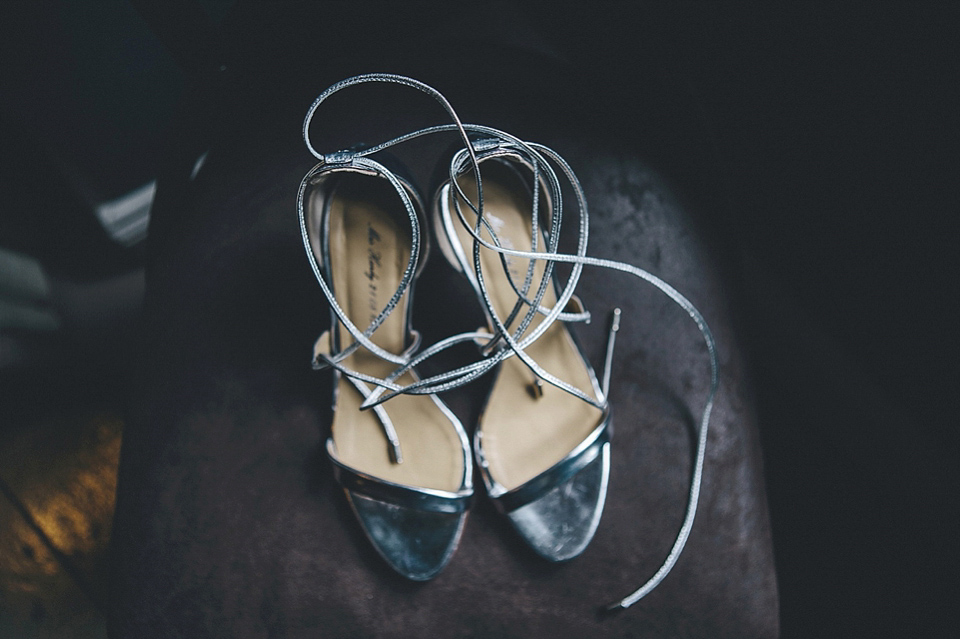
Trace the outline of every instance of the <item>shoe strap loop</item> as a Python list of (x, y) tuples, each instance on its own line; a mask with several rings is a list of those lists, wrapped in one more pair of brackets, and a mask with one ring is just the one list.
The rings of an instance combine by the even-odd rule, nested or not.
[(350, 167), (380, 175), (389, 181), (402, 201), (411, 225), (411, 254), (397, 288), (385, 306), (363, 331), (355, 325), (338, 302), (326, 277), (317, 261), (313, 251), (306, 222), (305, 199), (307, 188), (315, 178), (327, 172), (347, 169), (320, 163), (303, 178), (298, 194), (298, 212), (303, 243), (314, 274), (334, 313), (356, 342), (332, 358), (340, 362), (362, 346), (386, 361), (401, 365), (408, 359), (403, 354), (397, 355), (377, 346), (370, 338), (396, 307), (402, 297), (409, 288), (418, 269), (420, 257), (421, 232), (419, 219), (412, 199), (399, 179), (383, 165), (369, 158), (356, 156), (350, 159)]

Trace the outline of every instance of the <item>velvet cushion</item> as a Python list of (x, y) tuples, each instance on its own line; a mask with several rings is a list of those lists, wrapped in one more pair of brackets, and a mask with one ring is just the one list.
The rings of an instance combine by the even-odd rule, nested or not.
[[(604, 100), (585, 100), (578, 80), (515, 21), (510, 29), (473, 34), (470, 48), (420, 36), (424, 27), (399, 7), (381, 21), (348, 7), (326, 3), (312, 22), (298, 8), (285, 20), (265, 20), (254, 11), (233, 23), (243, 47), (223, 68), (201, 78), (199, 95), (183, 111), (211, 114), (181, 123), (182, 144), (160, 179), (150, 227), (145, 328), (125, 427), (114, 531), (110, 630), (113, 637), (771, 637), (779, 634), (777, 591), (756, 421), (750, 387), (719, 271), (695, 220), (711, 212), (652, 170), (636, 140), (641, 130), (662, 131), (633, 101), (621, 113), (623, 136), (595, 135)], [(478, 491), (459, 549), (444, 573), (429, 583), (410, 583), (392, 572), (369, 545), (350, 511), (323, 451), (330, 419), (330, 374), (311, 371), (312, 342), (330, 325), (327, 305), (304, 256), (295, 205), (298, 182), (314, 162), (299, 139), (301, 119), (312, 98), (335, 80), (368, 70), (406, 72), (444, 90), (467, 121), (489, 124), (552, 146), (567, 158), (585, 185), (591, 211), (589, 254), (632, 262), (666, 279), (699, 306), (716, 336), (722, 367), (696, 524), (676, 568), (652, 594), (628, 610), (600, 615), (598, 609), (632, 592), (657, 570), (673, 543), (685, 511), (698, 421), (710, 378), (705, 349), (691, 320), (665, 296), (630, 276), (587, 268), (577, 292), (597, 320), (576, 330), (596, 368), (601, 367), (607, 313), (616, 305), (624, 309), (610, 393), (615, 423), (609, 496), (597, 536), (582, 557), (558, 566), (536, 557)], [(316, 131), (322, 150), (384, 139), (422, 125), (440, 123), (442, 112), (424, 96), (360, 90), (318, 113)], [(463, 279), (434, 251), (417, 286), (413, 323), (428, 342), (484, 324), (479, 305)], [(452, 136), (401, 149), (398, 154), (424, 189)], [(487, 386), (483, 380), (442, 397), (471, 431)], [(476, 9), (443, 14), (451, 23), (477, 20)], [(209, 154), (194, 180), (185, 177), (209, 140)], [(383, 47), (352, 47), (351, 32)], [(452, 353), (443, 366), (476, 354), (468, 350)]]
[[(669, 281), (697, 304), (714, 330), (721, 359), (721, 388), (713, 415), (701, 501), (694, 530), (676, 567), (657, 590), (629, 610), (603, 616), (597, 609), (630, 593), (657, 569), (673, 543), (685, 510), (698, 416), (710, 381), (705, 350), (692, 321), (663, 295), (629, 276), (588, 268), (578, 292), (599, 321), (616, 305), (624, 309), (610, 394), (616, 417), (609, 498), (597, 536), (582, 557), (558, 566), (535, 557), (478, 491), (460, 548), (445, 572), (431, 583), (410, 583), (392, 573), (369, 546), (347, 506), (322, 449), (330, 414), (329, 374), (310, 370), (313, 339), (330, 324), (326, 305), (303, 253), (295, 207), (296, 186), (312, 160), (296, 139), (297, 122), (272, 122), (270, 143), (250, 153), (247, 141), (215, 147), (174, 210), (156, 207), (148, 279), (147, 322), (124, 441), (113, 544), (115, 563), (110, 629), (115, 637), (387, 637), (391, 636), (606, 637), (648, 636), (769, 637), (778, 633), (776, 585), (757, 431), (748, 384), (721, 282), (682, 203), (663, 178), (627, 150), (567, 135), (545, 140), (566, 156), (584, 182), (592, 213), (590, 254), (637, 263)], [(415, 322), (429, 340), (483, 324), (472, 293), (436, 251), (417, 287)], [(469, 427), (473, 425), (485, 387), (482, 381), (443, 397)], [(577, 329), (586, 353), (601, 365), (605, 321)], [(427, 150), (405, 158), (425, 173), (433, 169)]]

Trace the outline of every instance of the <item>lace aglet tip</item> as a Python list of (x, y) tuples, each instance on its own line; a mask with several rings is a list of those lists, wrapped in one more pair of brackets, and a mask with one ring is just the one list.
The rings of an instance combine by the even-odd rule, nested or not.
[(532, 383), (528, 387), (528, 392), (534, 399), (538, 400), (542, 398), (544, 394), (544, 388), (542, 383), (539, 379), (535, 378)]
[(618, 307), (614, 308), (611, 314), (610, 327), (611, 332), (617, 332), (620, 327), (620, 322), (622, 313), (621, 309)]
[(391, 442), (390, 449), (389, 449), (391, 461), (394, 464), (403, 464), (403, 457), (402, 452), (400, 446), (398, 442)]

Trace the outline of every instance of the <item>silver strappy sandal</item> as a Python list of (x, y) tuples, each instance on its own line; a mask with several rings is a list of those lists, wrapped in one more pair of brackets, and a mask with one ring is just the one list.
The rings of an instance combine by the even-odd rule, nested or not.
[[(303, 177), (298, 201), (301, 229), (307, 256), (331, 308), (331, 328), (315, 342), (314, 368), (333, 367), (333, 419), (327, 449), (333, 469), (368, 539), (391, 567), (410, 580), (427, 580), (437, 575), (449, 561), (460, 539), (472, 490), (472, 465), (467, 437), (457, 417), (434, 395), (406, 395), (389, 404), (366, 411), (358, 410), (379, 380), (409, 361), (419, 344), (419, 335), (410, 328), (414, 282), (424, 262), (426, 243), (421, 241), (422, 204), (411, 184), (378, 162), (360, 157), (341, 161), (325, 159)], [(412, 368), (397, 380), (408, 385), (418, 380)]]
[[(548, 383), (520, 357), (506, 357), (498, 368), (474, 436), (474, 449), (489, 497), (536, 553), (552, 561), (565, 561), (582, 554), (595, 534), (605, 501), (609, 472), (611, 414), (600, 383), (577, 342), (562, 323), (553, 323), (525, 347), (519, 345), (540, 329), (546, 310), (559, 304), (549, 261), (520, 258), (480, 248), (469, 229), (494, 245), (537, 252), (556, 252), (555, 242), (532, 215), (537, 186), (527, 181), (534, 173), (521, 154), (495, 143), (476, 155), (483, 178), (483, 218), (478, 217), (477, 183), (468, 170), (469, 156), (464, 150), (454, 157), (452, 171), (458, 178), (441, 186), (434, 201), (434, 224), (442, 251), (452, 265), (467, 277), (485, 307), (491, 337), (484, 348), (509, 351), (506, 334), (542, 369), (553, 377)], [(589, 319), (577, 297), (568, 297), (564, 318)], [(541, 196), (536, 218), (549, 214), (550, 200)]]
[[(605, 500), (609, 463), (610, 409), (606, 399), (620, 312), (613, 311), (601, 384), (562, 322), (585, 321), (590, 317), (573, 294), (583, 266), (603, 267), (630, 274), (658, 288), (691, 317), (705, 341), (711, 369), (711, 385), (701, 416), (693, 475), (684, 522), (664, 563), (640, 588), (608, 608), (627, 608), (653, 590), (673, 568), (691, 532), (698, 504), (710, 416), (718, 384), (718, 361), (714, 340), (702, 315), (682, 294), (661, 279), (630, 264), (586, 256), (589, 217), (583, 189), (570, 166), (550, 148), (519, 139), (499, 129), (462, 123), (446, 99), (432, 87), (407, 77), (387, 74), (369, 74), (343, 80), (326, 90), (308, 111), (305, 130), (318, 104), (331, 94), (353, 85), (379, 81), (404, 85), (428, 94), (442, 105), (455, 124), (421, 129), (366, 149), (322, 156), (310, 147), (316, 156), (329, 162), (359, 162), (386, 148), (424, 135), (448, 131), (459, 133), (463, 146), (450, 161), (449, 178), (439, 191), (435, 208), (436, 227), (444, 253), (471, 281), (486, 311), (489, 328), (453, 336), (416, 353), (387, 375), (378, 377), (344, 369), (341, 356), (325, 360), (346, 374), (374, 385), (358, 408), (374, 409), (408, 395), (430, 395), (461, 386), (489, 372), (498, 373), (476, 436), (476, 452), (489, 495), (538, 554), (555, 561), (570, 559), (585, 549), (597, 527)], [(483, 357), (472, 363), (422, 380), (406, 378), (417, 364), (465, 340), (479, 343)], [(558, 170), (574, 193), (579, 226), (576, 254), (558, 253), (560, 221), (569, 214), (562, 201)], [(553, 274), (556, 263), (570, 264), (570, 274), (563, 285), (555, 285)], [(364, 333), (372, 333), (382, 320), (379, 316)]]

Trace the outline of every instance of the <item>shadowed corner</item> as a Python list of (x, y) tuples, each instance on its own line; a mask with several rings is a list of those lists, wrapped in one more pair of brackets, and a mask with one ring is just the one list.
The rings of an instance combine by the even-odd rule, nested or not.
[(4, 602), (0, 623), (0, 636), (16, 637), (51, 632), (67, 627), (86, 633), (78, 636), (103, 636), (106, 610), (107, 553), (114, 507), (122, 421), (109, 413), (76, 411), (80, 415), (61, 409), (49, 415), (5, 416), (4, 430), (0, 431), (0, 524), (0, 595)]

